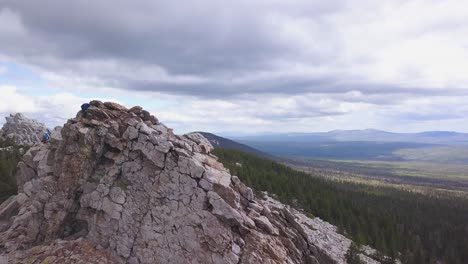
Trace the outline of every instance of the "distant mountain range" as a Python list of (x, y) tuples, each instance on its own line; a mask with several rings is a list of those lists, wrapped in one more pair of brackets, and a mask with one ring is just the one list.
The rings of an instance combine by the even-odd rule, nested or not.
[(265, 134), (248, 136), (232, 137), (230, 138), (242, 142), (293, 142), (297, 143), (304, 142), (344, 142), (357, 141), (380, 142), (406, 142), (432, 144), (451, 145), (455, 145), (459, 144), (468, 145), (468, 133), (462, 133), (447, 131), (431, 131), (416, 133), (396, 133), (373, 129), (367, 129), (363, 130), (335, 130), (327, 132), (305, 133), (287, 133)]
[(273, 160), (279, 160), (295, 158), (305, 158), (335, 160), (400, 161), (413, 161), (458, 164), (467, 164), (468, 158), (468, 134), (442, 131), (433, 131), (417, 133), (395, 133), (372, 129), (364, 130), (336, 130), (328, 132), (312, 133), (292, 133), (246, 136), (230, 139), (206, 132), (199, 132), (209, 140), (215, 148), (238, 150)]

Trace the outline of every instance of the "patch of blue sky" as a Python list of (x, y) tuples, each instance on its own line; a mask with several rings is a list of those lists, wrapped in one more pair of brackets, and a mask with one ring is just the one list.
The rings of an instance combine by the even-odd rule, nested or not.
[(46, 93), (52, 94), (55, 92), (44, 89), (46, 85), (39, 75), (29, 68), (16, 63), (10, 62), (0, 62), (0, 67), (7, 69), (4, 73), (0, 74), (0, 85), (9, 85), (14, 86), (26, 93), (32, 95), (43, 95)]

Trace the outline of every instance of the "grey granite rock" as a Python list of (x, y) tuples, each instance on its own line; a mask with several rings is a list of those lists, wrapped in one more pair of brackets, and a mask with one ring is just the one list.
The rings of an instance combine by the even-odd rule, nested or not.
[(0, 131), (0, 138), (9, 144), (32, 146), (40, 141), (47, 128), (44, 124), (40, 123), (33, 119), (28, 118), (19, 112), (15, 114), (11, 114), (10, 116), (5, 118), (6, 122)]
[[(179, 137), (140, 107), (126, 108), (117, 104), (92, 101), (89, 114), (69, 120), (60, 131), (54, 132), (50, 144), (36, 145), (27, 152), (19, 166), (17, 177), (20, 193), (0, 206), (0, 259), (6, 259), (11, 263), (21, 263), (30, 259), (38, 259), (39, 263), (75, 263), (80, 259), (85, 263), (315, 263), (341, 263), (349, 244), (331, 228), (320, 229), (326, 234), (310, 230), (307, 226), (320, 223), (270, 198), (263, 200), (254, 197), (253, 191), (225, 169), (211, 153), (213, 147), (202, 135), (194, 133)], [(331, 249), (327, 237), (336, 239), (337, 247)]]

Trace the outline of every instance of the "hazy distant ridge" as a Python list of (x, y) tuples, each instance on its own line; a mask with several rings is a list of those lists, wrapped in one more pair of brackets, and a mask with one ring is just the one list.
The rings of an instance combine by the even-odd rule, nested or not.
[(468, 144), (468, 133), (463, 133), (448, 131), (429, 131), (417, 133), (396, 133), (373, 129), (367, 129), (363, 130), (335, 130), (327, 132), (303, 133), (289, 133), (267, 134), (240, 137), (236, 137), (233, 139), (244, 141), (271, 141), (294, 142), (319, 142), (336, 141), (340, 142), (347, 141), (367, 141), (390, 142), (408, 142), (434, 144)]

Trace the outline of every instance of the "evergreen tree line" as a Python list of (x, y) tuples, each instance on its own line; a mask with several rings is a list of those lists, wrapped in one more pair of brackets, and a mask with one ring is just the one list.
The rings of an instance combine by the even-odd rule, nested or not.
[[(308, 213), (319, 217), (337, 226), (342, 233), (350, 237), (357, 243), (363, 245), (370, 245), (391, 257), (400, 259), (404, 263), (444, 263), (457, 264), (467, 263), (468, 257), (468, 200), (450, 195), (433, 195), (429, 193), (417, 193), (390, 187), (373, 186), (357, 183), (333, 181), (297, 171), (278, 163), (249, 154), (234, 150), (216, 149), (215, 153), (232, 174), (239, 176), (241, 180), (258, 191), (265, 191), (275, 194), (279, 200), (285, 203), (298, 206)], [(241, 166), (235, 164), (240, 162)]]

